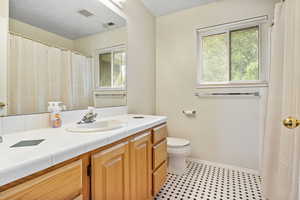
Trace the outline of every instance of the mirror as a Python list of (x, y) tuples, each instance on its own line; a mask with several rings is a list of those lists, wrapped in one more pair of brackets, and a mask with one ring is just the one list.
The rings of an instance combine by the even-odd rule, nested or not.
[(126, 43), (127, 37), (126, 20), (118, 5), (102, 0), (43, 0), (10, 0), (9, 41), (8, 49), (9, 59), (7, 81), (8, 88), (7, 95), (8, 99), (7, 114), (12, 115), (26, 114), (47, 112), (48, 102), (62, 102), (68, 110), (85, 109), (89, 106), (104, 107), (123, 106), (127, 104), (126, 78)]

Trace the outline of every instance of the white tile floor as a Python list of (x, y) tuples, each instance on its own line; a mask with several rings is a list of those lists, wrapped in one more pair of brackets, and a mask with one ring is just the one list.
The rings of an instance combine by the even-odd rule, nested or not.
[(226, 168), (202, 162), (188, 161), (188, 166), (184, 175), (180, 176), (169, 174), (166, 183), (155, 199), (158, 200), (264, 200), (261, 193), (261, 178), (257, 175), (240, 170)]

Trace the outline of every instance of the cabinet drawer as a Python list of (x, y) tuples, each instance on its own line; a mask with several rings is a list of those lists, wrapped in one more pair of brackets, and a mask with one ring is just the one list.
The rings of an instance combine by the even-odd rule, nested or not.
[(162, 125), (153, 129), (153, 144), (155, 144), (160, 141), (166, 138), (167, 136), (167, 127), (165, 123), (164, 125)]
[(46, 200), (67, 200), (80, 199), (82, 192), (82, 160), (79, 160), (55, 170), (45, 174), (39, 177), (26, 182), (0, 193), (0, 200), (21, 200), (25, 199)]
[(163, 141), (153, 147), (153, 169), (155, 169), (165, 161), (166, 161), (167, 157), (167, 142), (168, 141), (164, 140)]
[(167, 176), (167, 165), (165, 161), (153, 174), (153, 196), (155, 196), (160, 190), (164, 184)]

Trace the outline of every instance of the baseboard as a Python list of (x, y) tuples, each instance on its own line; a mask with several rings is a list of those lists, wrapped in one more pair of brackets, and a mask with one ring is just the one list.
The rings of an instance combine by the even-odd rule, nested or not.
[(193, 158), (189, 157), (188, 159), (187, 157), (187, 160), (200, 163), (211, 165), (219, 167), (221, 167), (229, 169), (236, 170), (251, 174), (258, 175), (259, 175), (259, 172), (255, 170), (246, 168), (243, 168), (231, 165), (219, 163), (214, 162), (210, 161), (203, 160), (195, 158)]

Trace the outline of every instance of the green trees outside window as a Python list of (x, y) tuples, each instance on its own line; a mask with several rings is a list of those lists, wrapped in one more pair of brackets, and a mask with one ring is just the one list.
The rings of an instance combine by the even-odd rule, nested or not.
[(241, 81), (254, 81), (259, 80), (259, 26), (242, 29), (216, 34), (206, 36), (202, 37), (201, 44), (202, 53), (201, 57), (202, 67), (202, 72), (201, 77), (204, 82), (218, 82)]

